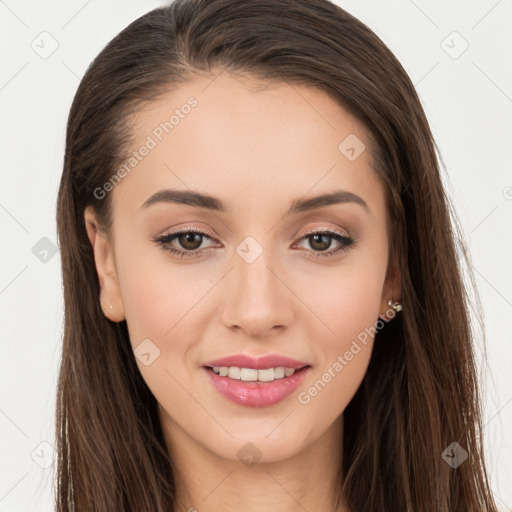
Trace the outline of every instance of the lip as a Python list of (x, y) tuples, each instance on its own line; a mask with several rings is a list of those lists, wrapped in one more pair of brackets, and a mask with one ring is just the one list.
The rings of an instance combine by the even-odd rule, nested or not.
[(254, 357), (242, 354), (238, 354), (206, 362), (203, 366), (210, 367), (229, 367), (231, 366), (243, 368), (264, 369), (280, 367), (291, 368), (298, 370), (306, 366), (310, 366), (308, 363), (299, 361), (294, 359), (276, 354), (270, 354), (260, 357)]
[[(303, 382), (308, 373), (311, 371), (311, 366), (306, 366), (296, 371), (292, 376), (279, 379), (269, 382), (250, 381), (246, 382), (221, 376), (215, 373), (211, 368), (205, 367), (201, 368), (207, 375), (213, 385), (219, 393), (236, 404), (251, 407), (267, 407), (282, 401), (297, 389)], [(228, 359), (222, 359), (221, 361), (225, 362)], [(235, 363), (230, 366), (238, 366)], [(228, 366), (224, 364), (219, 366)], [(261, 363), (260, 359), (257, 363)]]

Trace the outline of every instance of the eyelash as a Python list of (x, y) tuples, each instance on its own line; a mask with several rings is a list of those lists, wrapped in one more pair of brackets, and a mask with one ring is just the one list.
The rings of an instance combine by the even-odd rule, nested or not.
[[(317, 230), (309, 231), (302, 236), (298, 241), (312, 237), (314, 235), (327, 235), (339, 242), (342, 245), (337, 249), (329, 251), (312, 251), (316, 253), (312, 258), (326, 258), (331, 257), (337, 254), (341, 251), (347, 252), (350, 248), (354, 246), (357, 240), (346, 236), (341, 233), (330, 229), (325, 230)], [(214, 239), (203, 231), (193, 228), (188, 228), (183, 230), (159, 236), (153, 238), (153, 241), (159, 245), (165, 250), (180, 257), (194, 257), (199, 255), (204, 250), (185, 251), (181, 251), (174, 248), (169, 245), (174, 239), (183, 234), (192, 233), (196, 233), (208, 239)]]

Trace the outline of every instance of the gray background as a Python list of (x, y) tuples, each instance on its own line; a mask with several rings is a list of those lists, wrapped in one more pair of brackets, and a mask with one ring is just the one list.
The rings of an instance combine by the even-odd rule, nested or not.
[[(0, 511), (52, 511), (52, 495), (55, 391), (63, 320), (59, 255), (52, 252), (56, 243), (55, 204), (63, 157), (66, 120), (73, 95), (88, 64), (111, 38), (138, 16), (166, 2), (153, 0), (71, 0), (67, 2), (24, 0), (0, 0), (1, 67), (0, 80), (1, 129), (0, 250), (0, 443), (1, 447), (0, 492)], [(484, 396), (485, 440), (492, 483), (501, 510), (512, 510), (512, 374), (510, 367), (512, 345), (506, 320), (512, 316), (512, 137), (512, 0), (430, 1), (394, 0), (385, 2), (348, 0), (335, 2), (370, 26), (399, 58), (417, 88), (448, 171), (445, 181), (463, 226), (472, 255), (474, 270), (485, 314), (489, 367), (480, 362)]]

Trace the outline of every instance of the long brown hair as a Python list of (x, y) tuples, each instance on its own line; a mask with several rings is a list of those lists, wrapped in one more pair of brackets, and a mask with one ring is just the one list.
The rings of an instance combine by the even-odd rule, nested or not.
[[(377, 334), (370, 364), (360, 388), (344, 411), (343, 455), (339, 489), (353, 512), (496, 511), (484, 464), (480, 402), (473, 343), (477, 337), (471, 325), (469, 290), (463, 276), (463, 263), (475, 288), (458, 221), (442, 184), (439, 152), (413, 84), (394, 55), (367, 26), (328, 0), (179, 0), (145, 14), (117, 35), (92, 62), (77, 89), (68, 120), (64, 167), (58, 195), (57, 223), (62, 262), (65, 314), (62, 357), (57, 392), (57, 443), (56, 510), (176, 511), (174, 466), (164, 442), (155, 398), (143, 380), (134, 359), (125, 322), (113, 323), (106, 319), (99, 304), (99, 282), (83, 216), (85, 206), (94, 205), (103, 233), (111, 234), (111, 193), (102, 200), (93, 193), (114, 175), (133, 139), (128, 120), (138, 107), (202, 74), (218, 72), (243, 73), (270, 81), (318, 87), (358, 118), (372, 138), (376, 172), (384, 185), (387, 195), (391, 256), (401, 269), (403, 311)], [(468, 453), (468, 458), (454, 470), (440, 455), (454, 441)]]

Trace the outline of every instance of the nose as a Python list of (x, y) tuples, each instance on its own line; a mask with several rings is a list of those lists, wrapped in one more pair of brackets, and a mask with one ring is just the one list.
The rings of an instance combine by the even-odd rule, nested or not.
[(293, 293), (288, 287), (286, 272), (274, 259), (267, 258), (266, 252), (264, 251), (256, 260), (249, 263), (237, 254), (234, 255), (234, 267), (227, 277), (228, 281), (226, 293), (227, 299), (223, 304), (222, 315), (223, 324), (231, 329), (244, 331), (251, 338), (263, 338), (290, 325), (293, 315)]

